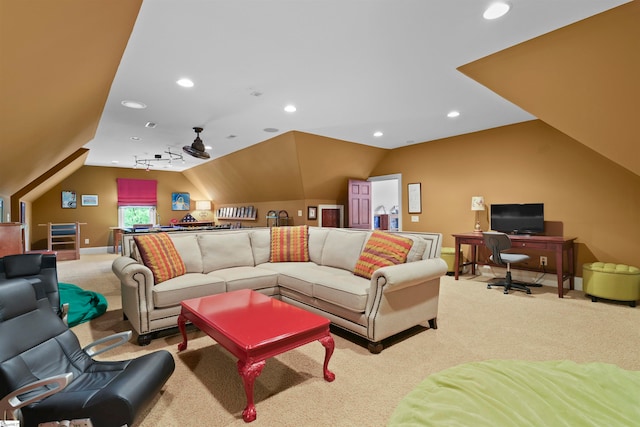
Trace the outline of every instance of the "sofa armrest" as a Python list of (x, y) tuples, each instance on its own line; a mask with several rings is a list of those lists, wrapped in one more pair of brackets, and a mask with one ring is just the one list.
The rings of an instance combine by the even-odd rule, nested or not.
[(379, 285), (383, 287), (383, 292), (393, 292), (410, 286), (414, 286), (442, 276), (446, 274), (448, 268), (446, 262), (440, 258), (430, 258), (423, 260), (401, 264), (390, 266), (380, 268), (373, 273), (371, 281), (371, 288), (372, 294), (376, 294), (376, 289)]
[(123, 284), (137, 287), (135, 275), (139, 273), (143, 275), (145, 279), (153, 285), (154, 281), (153, 275), (150, 269), (136, 260), (126, 256), (120, 256), (114, 260), (112, 266), (112, 270), (114, 273), (120, 280)]
[(154, 278), (150, 269), (132, 258), (125, 256), (120, 256), (113, 261), (112, 270), (119, 279), (121, 283), (122, 304), (123, 312), (127, 316), (138, 333), (143, 333), (148, 332), (148, 313), (154, 310), (152, 292), (154, 284)]

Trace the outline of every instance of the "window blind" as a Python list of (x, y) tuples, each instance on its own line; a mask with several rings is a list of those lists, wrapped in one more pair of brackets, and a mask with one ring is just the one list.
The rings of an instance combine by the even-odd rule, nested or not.
[(157, 180), (152, 180), (117, 178), (118, 202), (118, 206), (157, 206)]

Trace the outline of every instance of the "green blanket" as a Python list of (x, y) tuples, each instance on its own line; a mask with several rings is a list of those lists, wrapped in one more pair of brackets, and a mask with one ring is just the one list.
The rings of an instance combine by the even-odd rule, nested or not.
[(482, 362), (463, 364), (429, 376), (404, 398), (391, 416), (388, 426), (462, 426), (466, 427), (535, 426), (593, 427), (640, 426), (640, 371), (626, 371), (614, 365), (599, 363), (578, 364), (570, 361), (531, 362), (506, 360), (490, 360)]
[(69, 328), (84, 322), (88, 321), (103, 314), (107, 309), (107, 302), (104, 296), (96, 292), (84, 290), (75, 285), (64, 283), (59, 283), (59, 291), (61, 304), (69, 303), (68, 322)]

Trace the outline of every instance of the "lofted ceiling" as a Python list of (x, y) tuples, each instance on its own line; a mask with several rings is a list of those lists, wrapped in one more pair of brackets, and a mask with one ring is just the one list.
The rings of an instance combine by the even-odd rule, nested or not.
[[(447, 1), (261, 0), (114, 0), (107, 2), (68, 0), (64, 2), (7, 0), (0, 3), (0, 120), (3, 155), (0, 159), (0, 194), (13, 194), (83, 146), (89, 149), (86, 165), (132, 167), (136, 158), (151, 158), (166, 151), (179, 152), (194, 140), (193, 126), (205, 127), (201, 135), (213, 160), (292, 130), (383, 148), (393, 148), (529, 120), (545, 112), (499, 91), (500, 81), (480, 84), (457, 69), (464, 65), (628, 2), (617, 0), (510, 0), (511, 13), (494, 21), (483, 20), (482, 11), (491, 1), (465, 0)], [(185, 163), (174, 161), (170, 170), (180, 171), (207, 162), (186, 156)], [(148, 108), (138, 110), (122, 107), (122, 100), (142, 101)], [(175, 83), (184, 76), (195, 82), (193, 88), (182, 88)], [(295, 114), (282, 111), (286, 104), (296, 104)], [(451, 109), (461, 112), (458, 118), (446, 117)], [(38, 153), (23, 161), (25, 153)], [(149, 121), (156, 124), (155, 128), (144, 127)], [(384, 134), (374, 138), (375, 130)]]
[[(481, 17), (490, 1), (354, 0), (221, 0), (144, 1), (115, 78), (95, 138), (86, 145), (90, 150), (88, 165), (133, 167), (135, 158), (149, 158), (167, 151), (182, 153), (182, 146), (192, 144), (195, 125), (205, 128), (201, 135), (213, 160), (292, 130), (384, 148), (392, 148), (534, 119), (532, 115), (457, 71), (457, 67), (623, 3), (615, 0), (511, 1), (512, 10), (504, 17), (489, 22)], [(204, 162), (187, 156), (184, 162), (172, 161), (171, 170), (184, 170)], [(137, 110), (122, 107), (123, 99), (146, 103), (147, 109)], [(186, 76), (196, 84), (190, 89), (178, 86), (175, 81)], [(283, 107), (293, 103), (298, 111), (288, 114)], [(460, 116), (454, 119), (446, 117), (450, 110), (459, 110)], [(158, 125), (154, 128), (145, 128), (147, 121)], [(383, 137), (373, 137), (374, 131), (382, 131)], [(169, 168), (166, 162), (157, 165)]]
[(460, 67), (460, 70), (505, 98), (511, 100), (543, 121), (639, 176), (640, 172), (640, 146), (638, 139), (640, 124), (637, 119), (640, 94), (640, 2), (634, 1), (602, 14), (588, 18), (576, 25), (569, 26), (533, 39)]

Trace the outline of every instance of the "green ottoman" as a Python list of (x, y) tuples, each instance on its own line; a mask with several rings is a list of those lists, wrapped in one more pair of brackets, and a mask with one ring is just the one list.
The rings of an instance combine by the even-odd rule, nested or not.
[(628, 302), (631, 307), (636, 307), (636, 301), (640, 300), (640, 269), (636, 267), (619, 264), (599, 262), (583, 264), (583, 289), (585, 293), (591, 297), (594, 303), (600, 298), (612, 300)]
[[(451, 247), (443, 247), (441, 250), (441, 258), (446, 262), (448, 267), (447, 271), (447, 275), (452, 275), (455, 271), (455, 249)], [(463, 262), (462, 257), (462, 252), (460, 249), (459, 256), (460, 261), (459, 265), (462, 265)], [(459, 269), (462, 270), (462, 268)]]

